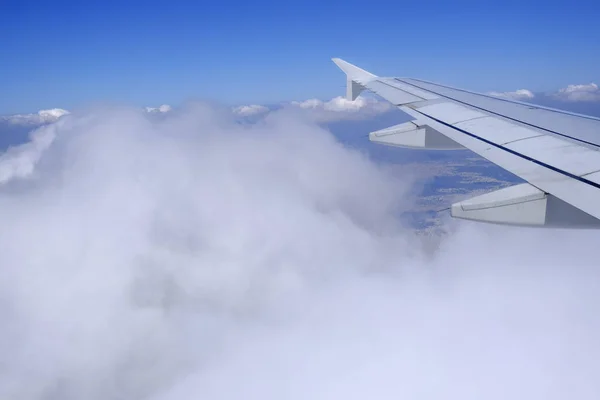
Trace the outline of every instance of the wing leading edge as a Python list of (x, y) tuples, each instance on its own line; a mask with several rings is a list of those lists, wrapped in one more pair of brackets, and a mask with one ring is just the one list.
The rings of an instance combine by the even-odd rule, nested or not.
[(333, 58), (334, 63), (347, 74), (347, 99), (354, 100), (364, 89), (376, 93), (414, 118), (415, 120), (369, 134), (370, 141), (393, 146), (427, 149), (450, 149), (467, 148), (528, 182), (499, 190), (452, 205), (451, 212), (453, 217), (492, 223), (525, 226), (579, 228), (600, 228), (600, 119), (477, 93), (415, 79), (377, 76), (338, 58)]

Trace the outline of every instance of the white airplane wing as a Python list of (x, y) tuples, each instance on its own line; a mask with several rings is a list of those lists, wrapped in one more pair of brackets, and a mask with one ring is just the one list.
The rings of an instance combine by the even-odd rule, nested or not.
[(365, 89), (377, 94), (414, 118), (412, 121), (374, 132), (369, 135), (371, 141), (387, 145), (423, 149), (469, 149), (527, 182), (482, 195), (451, 205), (452, 217), (509, 225), (580, 228), (600, 228), (600, 119), (592, 117), (454, 88), (417, 79), (385, 77), (379, 77), (338, 58), (332, 60), (347, 74), (347, 98), (352, 101)]

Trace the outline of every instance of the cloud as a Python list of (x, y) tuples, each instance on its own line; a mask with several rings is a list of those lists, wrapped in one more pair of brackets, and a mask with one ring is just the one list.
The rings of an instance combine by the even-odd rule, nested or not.
[(366, 108), (372, 108), (383, 111), (387, 111), (391, 106), (388, 102), (366, 97), (359, 96), (353, 101), (340, 96), (338, 96), (328, 101), (324, 101), (316, 99), (311, 99), (299, 102), (292, 102), (291, 104), (304, 109), (322, 109), (327, 111), (342, 112), (356, 112)]
[[(13, 125), (29, 126), (34, 127), (55, 122), (63, 116), (70, 114), (70, 112), (66, 110), (58, 108), (53, 108), (55, 109), (41, 110), (36, 113), (24, 114), (17, 114), (2, 116), (0, 116), (0, 122), (3, 121)], [(149, 113), (165, 113), (172, 110), (171, 106), (164, 104), (158, 107), (144, 107), (144, 110)]]
[(295, 101), (290, 103), (289, 106), (303, 110), (310, 117), (319, 122), (325, 122), (343, 120), (348, 120), (367, 119), (386, 112), (393, 110), (394, 108), (389, 102), (375, 98), (359, 96), (353, 101), (348, 100), (339, 96), (328, 101), (324, 101), (316, 99), (311, 99), (299, 102)]
[(30, 114), (18, 114), (6, 116), (0, 116), (0, 121), (5, 121), (10, 124), (17, 125), (32, 126), (45, 124), (57, 121), (59, 118), (70, 113), (67, 110), (56, 108), (55, 109), (41, 110), (39, 112)]
[(239, 115), (244, 116), (249, 116), (266, 113), (270, 111), (268, 107), (260, 105), (245, 105), (233, 108), (233, 112)]
[(600, 101), (600, 91), (598, 87), (594, 82), (589, 84), (569, 85), (565, 88), (560, 89), (560, 90), (552, 95), (556, 98), (564, 101), (575, 102), (589, 102)]
[(55, 133), (60, 125), (51, 125), (47, 128), (34, 130), (29, 136), (30, 140), (26, 143), (9, 147), (5, 152), (0, 155), (0, 185), (8, 182), (14, 179), (20, 178), (22, 179), (31, 177), (35, 169), (37, 163), (40, 159), (43, 153), (51, 144), (55, 137)]
[[(8, 174), (0, 187), (0, 266), (0, 310), (1, 398), (52, 400), (126, 398), (162, 400), (203, 398), (216, 399), (262, 398), (313, 399), (416, 398), (447, 399), (566, 398), (597, 398), (600, 392), (596, 378), (600, 321), (597, 312), (599, 274), (593, 244), (599, 239), (595, 231), (542, 231), (456, 223), (448, 236), (421, 240), (397, 224), (397, 214), (410, 206), (411, 174), (397, 176), (357, 152), (343, 146), (297, 107), (272, 111), (258, 124), (239, 124), (231, 110), (201, 103), (188, 105), (159, 119), (140, 110), (113, 108), (74, 113), (36, 131), (35, 139), (16, 152), (31, 165), (27, 173)], [(13, 162), (9, 152), (0, 158), (0, 170)]]
[[(339, 96), (327, 101), (316, 99), (310, 99), (302, 101), (293, 101), (289, 103), (282, 103), (271, 108), (264, 105), (250, 104), (252, 105), (243, 105), (231, 108), (233, 113), (242, 116), (248, 116), (263, 115), (281, 108), (289, 106), (312, 112), (315, 115), (328, 119), (367, 118), (390, 110), (394, 107), (388, 102), (371, 97), (365, 97), (359, 96), (356, 100), (352, 101), (346, 99), (343, 97)], [(158, 108), (146, 107), (145, 110), (152, 113), (157, 112), (166, 112), (171, 111), (171, 107), (167, 105), (163, 105)]]
[(327, 122), (349, 120), (364, 120), (395, 109), (392, 105), (386, 101), (371, 97), (367, 97), (359, 96), (356, 100), (350, 101), (342, 97), (336, 97), (330, 100), (325, 101), (318, 99), (310, 99), (302, 101), (294, 101), (287, 103), (282, 103), (272, 107), (260, 105), (245, 105), (233, 108), (233, 112), (238, 115), (245, 116), (264, 116), (271, 112), (284, 108), (298, 111), (305, 117), (317, 122)]
[(594, 82), (589, 84), (577, 84), (569, 85), (565, 88), (562, 88), (555, 92), (537, 95), (526, 89), (520, 89), (513, 92), (488, 92), (488, 94), (499, 97), (517, 100), (530, 100), (536, 98), (545, 98), (558, 100), (568, 102), (591, 102), (600, 101), (600, 90)]
[(153, 113), (164, 113), (168, 112), (172, 110), (172, 108), (170, 105), (164, 104), (158, 107), (145, 107), (146, 112)]
[[(366, 119), (390, 110), (394, 108), (387, 102), (371, 98), (358, 97), (355, 101), (349, 101), (341, 97), (337, 97), (327, 101), (313, 99), (297, 102), (283, 103), (271, 108), (263, 105), (243, 105), (231, 108), (233, 113), (242, 117), (259, 116), (265, 116), (269, 113), (278, 109), (288, 107), (298, 108), (307, 112), (309, 117), (316, 121), (325, 122), (340, 120)], [(57, 108), (46, 110), (42, 110), (36, 113), (0, 116), (0, 122), (26, 127), (36, 127), (55, 122), (64, 115), (68, 115), (69, 111), (62, 109)], [(144, 111), (150, 114), (161, 115), (171, 112), (174, 108), (166, 103), (158, 107), (143, 107)]]
[(287, 103), (283, 103), (270, 107), (262, 105), (244, 105), (232, 108), (234, 114), (242, 116), (264, 116), (282, 108), (299, 111), (305, 117), (317, 122), (327, 122), (349, 120), (364, 120), (395, 109), (392, 105), (386, 101), (377, 99), (372, 97), (365, 97), (359, 96), (356, 100), (350, 101), (342, 97), (336, 97), (330, 100), (325, 101), (318, 99), (310, 99), (302, 101), (294, 101)]
[[(0, 397), (35, 399), (108, 398), (121, 394), (138, 399), (166, 387), (191, 369), (207, 367), (233, 326), (260, 317), (271, 304), (301, 291), (308, 281), (330, 279), (356, 256), (364, 269), (379, 256), (369, 248), (380, 246), (370, 232), (385, 233), (391, 208), (401, 193), (389, 178), (360, 154), (346, 150), (325, 131), (284, 111), (269, 116), (262, 125), (250, 128), (236, 124), (229, 114), (201, 103), (160, 120), (153, 120), (137, 110), (103, 109), (83, 115), (74, 115), (36, 131), (44, 146), (32, 142), (0, 159), (0, 170), (7, 169), (0, 194), (3, 246), (7, 246), (0, 256), (4, 279), (0, 285), (0, 316), (6, 329), (0, 332), (0, 351), (11, 366), (0, 375)], [(356, 183), (365, 183), (368, 190), (357, 191)], [(29, 168), (14, 168), (15, 160)]]
[(520, 89), (510, 92), (495, 92), (497, 91), (488, 92), (487, 94), (498, 97), (506, 98), (516, 100), (525, 100), (532, 99), (535, 97), (534, 93), (526, 89)]

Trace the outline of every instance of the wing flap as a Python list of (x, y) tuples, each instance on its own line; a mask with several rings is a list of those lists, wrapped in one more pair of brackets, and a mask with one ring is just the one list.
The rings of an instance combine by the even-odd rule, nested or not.
[(445, 135), (433, 129), (427, 124), (417, 120), (411, 121), (373, 132), (369, 134), (370, 141), (381, 144), (392, 146), (417, 149), (442, 150), (451, 150), (464, 149), (464, 147), (453, 141)]
[(429, 117), (410, 107), (403, 106), (401, 109), (415, 118), (425, 119), (430, 126), (465, 147), (487, 159), (493, 163), (518, 176), (545, 192), (550, 193), (595, 217), (600, 219), (600, 185), (586, 177), (582, 178), (561, 170), (551, 165), (511, 151), (500, 145), (436, 119)]
[(600, 220), (599, 220), (563, 201), (542, 191), (528, 183), (523, 183), (484, 194), (452, 205), (451, 210), (451, 215), (456, 218), (499, 224), (538, 227), (561, 227), (600, 228)]
[(527, 159), (533, 159), (543, 164), (550, 165), (570, 175), (580, 176), (600, 170), (600, 151), (576, 144), (554, 136), (544, 135), (533, 129), (524, 127), (512, 122), (503, 120), (499, 117), (489, 115), (462, 105), (450, 102), (438, 103), (420, 106), (415, 108), (420, 114), (437, 119), (465, 134), (475, 137), (486, 143)]

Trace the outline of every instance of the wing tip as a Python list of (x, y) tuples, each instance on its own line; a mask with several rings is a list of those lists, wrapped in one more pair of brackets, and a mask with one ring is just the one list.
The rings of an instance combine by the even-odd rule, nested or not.
[(335, 57), (331, 59), (350, 79), (357, 81), (362, 81), (369, 80), (372, 78), (376, 78), (377, 76), (367, 71), (340, 58)]

